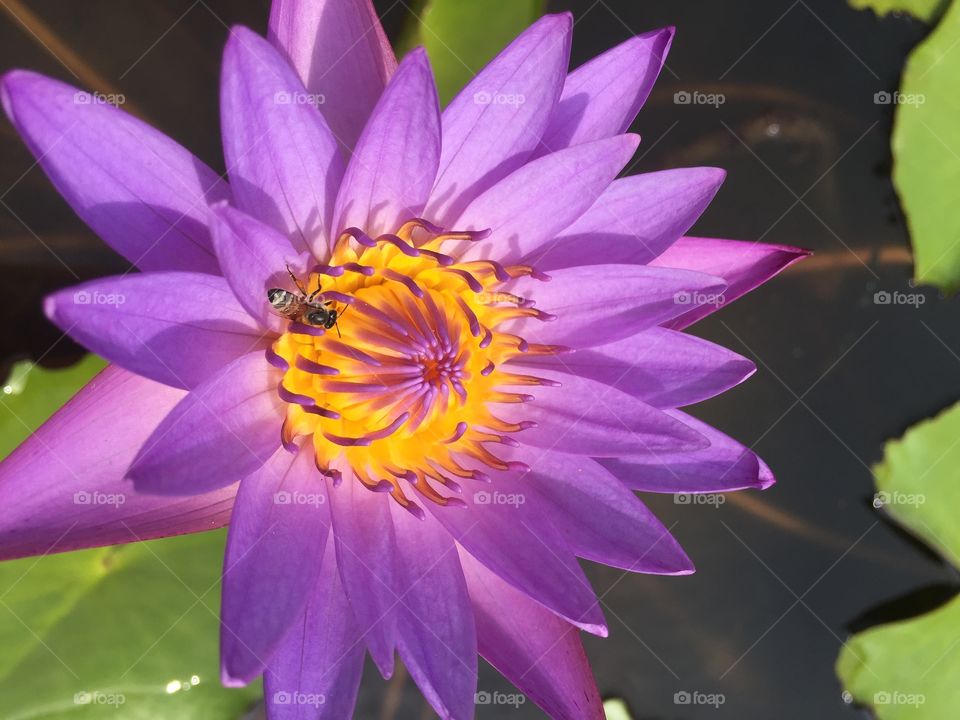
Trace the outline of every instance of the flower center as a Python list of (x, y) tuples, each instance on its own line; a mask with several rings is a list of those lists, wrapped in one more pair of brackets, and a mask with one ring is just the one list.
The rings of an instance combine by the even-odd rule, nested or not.
[(525, 428), (526, 424), (506, 422), (496, 416), (496, 403), (523, 403), (533, 398), (502, 387), (542, 383), (538, 378), (511, 373), (504, 363), (521, 353), (553, 354), (560, 348), (530, 344), (506, 329), (520, 318), (552, 319), (523, 298), (496, 290), (522, 274), (545, 280), (528, 266), (503, 267), (490, 259), (462, 263), (441, 252), (442, 245), (481, 241), (488, 233), (446, 232), (420, 219), (407, 222), (395, 233), (372, 239), (354, 228), (343, 233), (336, 245), (329, 264), (311, 269), (307, 291), (322, 290), (318, 298), (336, 303), (340, 319), (333, 330), (294, 322), (267, 353), (271, 362), (285, 371), (279, 392), (288, 405), (281, 438), (292, 451), (300, 438), (311, 438), (317, 468), (338, 483), (347, 467), (368, 489), (389, 492), (402, 506), (420, 516), (423, 510), (409, 499), (404, 487), (411, 487), (435, 504), (448, 505), (460, 502), (442, 490), (459, 491), (455, 478), (487, 480), (477, 464), (504, 471), (512, 466), (496, 455), (496, 444), (517, 445), (509, 435)]

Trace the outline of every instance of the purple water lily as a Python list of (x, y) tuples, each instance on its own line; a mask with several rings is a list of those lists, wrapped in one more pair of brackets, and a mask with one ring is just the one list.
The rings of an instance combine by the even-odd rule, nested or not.
[[(578, 636), (580, 630), (606, 636), (605, 618), (576, 558), (643, 573), (686, 574), (694, 568), (681, 548), (632, 491), (711, 492), (768, 487), (774, 478), (753, 452), (677, 409), (717, 395), (750, 376), (752, 362), (680, 330), (760, 284), (806, 253), (794, 248), (683, 236), (716, 193), (725, 173), (712, 167), (671, 170), (618, 179), (640, 142), (626, 131), (649, 93), (674, 34), (670, 28), (635, 37), (568, 74), (571, 16), (545, 16), (509, 45), (441, 112), (427, 56), (415, 49), (398, 66), (369, 0), (275, 0), (269, 41), (244, 28), (232, 29), (224, 58), (221, 99), (227, 183), (181, 146), (145, 124), (60, 82), (21, 70), (2, 79), (2, 105), (47, 174), (84, 221), (142, 272), (99, 280), (55, 294), (45, 304), (50, 319), (112, 364), (0, 466), (0, 557), (9, 558), (229, 527), (223, 582), (222, 667), (225, 684), (245, 684), (263, 673), (270, 718), (346, 718), (353, 713), (365, 651), (388, 678), (397, 653), (441, 718), (473, 717), (478, 652), (554, 718), (603, 718), (602, 706)], [(77, 506), (72, 497), (77, 491), (127, 494), (121, 506)]]

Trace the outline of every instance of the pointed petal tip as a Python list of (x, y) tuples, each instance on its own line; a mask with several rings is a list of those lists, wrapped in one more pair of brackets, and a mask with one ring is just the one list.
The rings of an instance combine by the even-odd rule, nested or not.
[(13, 100), (11, 96), (11, 92), (16, 83), (17, 77), (26, 71), (19, 70), (11, 70), (0, 75), (0, 104), (3, 108), (6, 115), (12, 120), (13, 118)]
[(58, 305), (58, 295), (61, 293), (54, 293), (45, 297), (43, 301), (43, 311), (48, 320), (55, 324), (59, 325), (56, 318)]
[(411, 63), (423, 64), (429, 66), (429, 56), (425, 47), (421, 45), (418, 45), (407, 53), (400, 64)]
[(786, 258), (782, 266), (784, 268), (789, 265), (798, 261), (814, 255), (815, 251), (811, 249), (788, 245), (762, 243), (758, 241), (750, 241), (736, 240), (731, 242), (748, 243), (766, 248), (770, 253), (778, 253)]
[(677, 553), (673, 559), (675, 563), (661, 574), (672, 576), (685, 576), (694, 574), (696, 569), (694, 564), (686, 552), (675, 538), (671, 534), (670, 538)]
[(574, 17), (572, 12), (568, 11), (557, 13), (551, 13), (543, 15), (533, 26), (547, 27), (561, 29), (568, 32), (571, 31), (574, 25)]
[[(689, 166), (685, 167), (677, 167), (649, 173), (648, 176), (673, 180), (682, 180), (685, 188), (691, 191), (695, 189), (715, 194), (726, 180), (728, 173), (726, 169), (714, 166)], [(642, 177), (640, 176), (628, 176), (632, 177)]]
[(415, 72), (420, 73), (429, 78), (428, 83), (435, 84), (434, 76), (430, 59), (425, 47), (421, 46), (417, 46), (403, 57), (391, 82), (399, 75), (408, 72)]
[(687, 427), (685, 431), (681, 431), (677, 433), (677, 439), (683, 441), (677, 452), (695, 452), (705, 450), (709, 448), (711, 444), (708, 438), (695, 430), (691, 428)]
[(605, 624), (577, 623), (577, 626), (584, 631), (595, 636), (602, 638), (609, 638), (609, 627)]
[(641, 136), (636, 133), (627, 133), (622, 136), (623, 140), (622, 141), (625, 148), (630, 150), (631, 156), (636, 151), (640, 144), (641, 140)]
[(249, 38), (258, 40), (267, 41), (252, 29), (242, 24), (234, 24), (229, 27), (228, 36), (226, 47), (230, 48), (234, 47), (237, 43)]
[(226, 661), (225, 659), (221, 667), (221, 685), (226, 688), (242, 688), (247, 686), (253, 679), (244, 680), (238, 677), (233, 676), (226, 666)]
[(677, 553), (674, 557), (668, 558), (668, 562), (661, 567), (653, 569), (646, 569), (639, 571), (645, 574), (675, 577), (686, 576), (695, 574), (696, 569), (692, 561), (683, 549), (675, 542)]
[(228, 209), (232, 207), (229, 200), (223, 199), (213, 203), (208, 206), (209, 211), (215, 214), (221, 214)]
[(149, 468), (141, 467), (149, 461), (149, 455), (141, 449), (122, 478), (123, 482), (132, 484), (134, 492), (146, 495), (177, 497), (181, 493), (164, 491), (165, 484), (151, 472)]
[(0, 74), (0, 86), (5, 86), (18, 75), (30, 72), (25, 70), (15, 68), (6, 71)]
[(30, 93), (30, 86), (36, 84), (52, 85), (61, 83), (40, 73), (29, 70), (14, 68), (0, 75), (0, 103), (5, 113), (12, 123), (16, 125), (16, 107), (21, 98)]
[(45, 77), (33, 71), (25, 69), (14, 68), (0, 74), (0, 86), (5, 91), (13, 86), (18, 85), (22, 82), (35, 79), (45, 79)]
[(730, 288), (730, 283), (724, 278), (714, 275), (709, 275), (705, 273), (698, 273), (708, 279), (705, 282), (703, 292), (707, 294), (722, 294)]
[(693, 574), (697, 571), (693, 562), (678, 540), (671, 534), (667, 528), (661, 525), (663, 534), (648, 551), (649, 555), (656, 555), (656, 563), (637, 570), (644, 574), (668, 576), (684, 576)]
[(768, 246), (775, 256), (779, 256), (777, 263), (778, 267), (774, 275), (779, 274), (793, 265), (813, 256), (816, 253), (810, 249), (786, 245), (770, 245)]
[(716, 183), (718, 187), (726, 180), (728, 174), (725, 169), (717, 167), (708, 166), (704, 168), (708, 177)]
[(558, 40), (562, 39), (566, 46), (566, 53), (568, 61), (571, 47), (572, 33), (575, 22), (572, 12), (566, 11), (559, 13), (552, 13), (543, 15), (520, 34), (517, 39), (523, 38), (540, 37), (556, 35)]
[(375, 665), (383, 680), (388, 681), (393, 677), (395, 667), (393, 659), (391, 658), (388, 664), (384, 664), (370, 653), (369, 654)]
[(221, 72), (225, 75), (231, 72), (237, 72), (237, 66), (243, 62), (242, 58), (250, 53), (250, 44), (255, 42), (259, 36), (252, 30), (244, 25), (234, 24), (229, 27), (227, 39), (223, 48)]
[(662, 50), (661, 59), (665, 58), (674, 38), (676, 34), (676, 26), (672, 25), (668, 25), (638, 34), (623, 43), (625, 47), (631, 47), (635, 45), (649, 45), (651, 41), (655, 43), (659, 42), (662, 46)]
[(768, 466), (758, 457), (759, 470), (758, 475), (758, 483), (755, 489), (766, 490), (775, 485), (777, 481), (774, 475)]
[(217, 231), (221, 229), (225, 226), (229, 228), (232, 215), (239, 212), (231, 205), (229, 201), (224, 200), (209, 205), (207, 209), (207, 215), (211, 230), (211, 234), (215, 235)]

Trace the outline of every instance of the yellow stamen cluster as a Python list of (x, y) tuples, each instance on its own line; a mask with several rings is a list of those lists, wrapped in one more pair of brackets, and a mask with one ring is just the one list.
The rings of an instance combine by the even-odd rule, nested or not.
[(412, 487), (430, 501), (444, 505), (455, 501), (439, 489), (458, 490), (455, 478), (485, 479), (477, 465), (503, 470), (510, 466), (486, 446), (492, 443), (516, 444), (509, 434), (523, 429), (523, 425), (499, 420), (491, 404), (524, 402), (531, 397), (501, 389), (505, 386), (526, 385), (538, 380), (511, 373), (504, 363), (519, 353), (550, 353), (556, 349), (531, 345), (501, 328), (522, 317), (547, 318), (523, 299), (497, 289), (517, 276), (534, 274), (530, 267), (502, 267), (491, 261), (459, 262), (441, 252), (444, 245), (460, 245), (479, 239), (475, 233), (447, 233), (415, 219), (392, 234), (372, 240), (358, 231), (347, 231), (338, 241), (328, 264), (310, 273), (308, 292), (321, 288), (322, 299), (334, 302), (341, 316), (337, 329), (327, 330), (295, 324), (274, 343), (273, 351), (286, 367), (280, 391), (289, 403), (282, 433), (288, 447), (309, 438), (319, 471), (338, 480), (344, 468), (370, 489), (389, 491), (400, 504), (419, 514), (403, 487)]

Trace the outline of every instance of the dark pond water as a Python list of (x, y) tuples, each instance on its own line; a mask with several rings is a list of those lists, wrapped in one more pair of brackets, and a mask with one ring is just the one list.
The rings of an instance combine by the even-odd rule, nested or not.
[[(703, 234), (799, 245), (816, 250), (816, 257), (695, 328), (696, 332), (756, 359), (761, 371), (748, 383), (694, 412), (757, 449), (775, 470), (780, 484), (765, 493), (730, 495), (723, 507), (676, 505), (670, 496), (649, 498), (698, 565), (698, 574), (685, 578), (630, 576), (598, 566), (588, 570), (607, 609), (611, 638), (586, 640), (602, 694), (626, 698), (638, 718), (670, 720), (767, 718), (845, 720), (858, 714), (843, 703), (832, 665), (851, 628), (917, 612), (951, 595), (956, 575), (886, 522), (871, 507), (871, 465), (880, 459), (883, 442), (960, 398), (960, 305), (928, 289), (921, 309), (874, 305), (875, 291), (910, 291), (909, 241), (888, 175), (891, 107), (874, 103), (874, 93), (895, 88), (906, 52), (926, 31), (919, 23), (856, 12), (839, 0), (687, 0), (550, 0), (550, 10), (573, 10), (577, 20), (573, 57), (576, 64), (638, 32), (669, 24), (679, 26), (668, 68), (635, 128), (644, 136), (636, 172), (683, 165), (717, 165), (729, 170), (728, 182), (695, 230)], [(119, 0), (35, 0), (28, 4), (51, 33), (42, 40), (62, 54), (65, 47), (86, 86), (100, 79), (128, 96), (128, 106), (194, 150), (215, 168), (220, 166), (216, 96), (218, 58), (226, 32), (218, 17), (260, 28), (265, 24), (267, 0), (143, 0), (135, 4)], [(0, 124), (0, 298), (7, 324), (0, 336), (0, 361), (30, 356), (52, 366), (73, 362), (79, 351), (41, 318), (39, 301), (45, 291), (125, 267), (85, 229), (50, 188), (5, 124)], [(401, 676), (388, 687), (368, 672), (357, 718), (417, 718), (431, 716), (410, 682)], [(70, 80), (69, 73), (10, 18), (0, 14), (0, 67), (29, 66)], [(675, 105), (675, 91), (722, 93), (726, 102), (719, 107)], [(722, 707), (677, 705), (673, 696), (682, 691), (724, 694)], [(479, 718), (542, 718), (529, 703), (519, 708), (480, 708)], [(391, 32), (398, 32), (409, 12), (403, 2), (377, 1)], [(483, 669), (480, 689), (510, 691), (494, 670)], [(175, 28), (140, 59), (162, 26)]]

